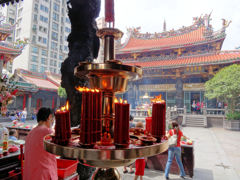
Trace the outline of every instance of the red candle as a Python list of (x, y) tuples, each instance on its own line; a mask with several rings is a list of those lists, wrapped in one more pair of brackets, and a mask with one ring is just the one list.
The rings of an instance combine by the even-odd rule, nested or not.
[(129, 143), (129, 138), (130, 140), (129, 133), (129, 119), (130, 115), (129, 110), (129, 104), (127, 103), (115, 103), (115, 114), (114, 131), (114, 143), (116, 146), (117, 147), (128, 147)]
[(152, 135), (152, 117), (147, 117), (145, 118), (146, 124), (146, 129), (147, 133), (151, 133)]
[(101, 123), (102, 125), (101, 121), (102, 122), (101, 116), (102, 112), (102, 96), (101, 91), (100, 93), (97, 89), (95, 93), (94, 91), (93, 100), (94, 100), (93, 103), (94, 107), (93, 105), (93, 113), (94, 111), (93, 116), (94, 116), (93, 118), (94, 122), (93, 126), (94, 134), (94, 142), (99, 141), (101, 140), (101, 136), (102, 128)]
[(165, 117), (166, 109), (166, 105), (165, 101), (161, 101), (153, 103), (152, 110), (152, 134), (156, 139), (157, 137), (158, 142), (160, 142), (162, 137), (165, 136), (165, 121), (166, 121)]
[(105, 0), (105, 21), (108, 22), (114, 22), (114, 0)]
[(79, 90), (82, 94), (82, 104), (81, 113), (80, 134), (80, 144), (83, 146), (94, 146), (95, 143), (100, 140), (101, 136), (101, 111), (102, 96), (100, 91), (98, 90), (91, 89), (85, 88), (80, 88), (80, 87), (76, 89)]
[(67, 145), (68, 144), (71, 137), (70, 117), (70, 113), (68, 108), (69, 108), (68, 102), (66, 103), (68, 104), (55, 112), (55, 120), (56, 118), (55, 127), (55, 138), (54, 136), (53, 141), (57, 144), (63, 145)]

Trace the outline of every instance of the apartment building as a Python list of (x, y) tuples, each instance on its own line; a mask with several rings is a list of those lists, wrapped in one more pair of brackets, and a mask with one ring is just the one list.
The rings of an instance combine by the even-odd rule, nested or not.
[(11, 19), (12, 22), (17, 24), (16, 25), (14, 36), (15, 41), (21, 40), (28, 39), (28, 45), (24, 49), (21, 55), (14, 59), (13, 64), (13, 69), (20, 68), (35, 72), (42, 72), (49, 71), (53, 73), (60, 74), (61, 64), (67, 56), (68, 52), (68, 47), (67, 38), (71, 30), (71, 25), (67, 13), (67, 5), (66, 0), (28, 0), (26, 1), (21, 1), (17, 4), (7, 6), (6, 8), (10, 10), (16, 16), (11, 16), (11, 18), (9, 14), (6, 14), (6, 19)]

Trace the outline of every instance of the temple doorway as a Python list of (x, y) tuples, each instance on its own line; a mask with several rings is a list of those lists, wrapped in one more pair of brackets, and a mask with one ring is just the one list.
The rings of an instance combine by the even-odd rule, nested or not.
[(204, 104), (204, 92), (200, 91), (185, 91), (184, 94), (184, 104), (187, 110), (187, 113), (191, 113), (193, 110), (192, 106), (193, 102), (194, 100), (197, 105), (198, 101), (201, 105), (202, 101)]

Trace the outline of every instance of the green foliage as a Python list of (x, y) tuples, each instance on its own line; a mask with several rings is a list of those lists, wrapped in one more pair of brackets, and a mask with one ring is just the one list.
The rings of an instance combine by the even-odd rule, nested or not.
[(219, 101), (223, 101), (228, 103), (228, 108), (232, 111), (230, 112), (234, 112), (235, 110), (240, 93), (240, 65), (234, 64), (220, 70), (218, 73), (216, 73), (214, 77), (205, 83), (205, 87), (206, 93), (205, 91), (205, 96), (209, 99), (217, 98)]
[(65, 88), (62, 88), (61, 85), (58, 89), (58, 95), (62, 98), (66, 98), (67, 96)]
[(240, 120), (240, 112), (232, 112), (234, 113), (230, 113), (226, 114), (227, 121), (228, 120)]

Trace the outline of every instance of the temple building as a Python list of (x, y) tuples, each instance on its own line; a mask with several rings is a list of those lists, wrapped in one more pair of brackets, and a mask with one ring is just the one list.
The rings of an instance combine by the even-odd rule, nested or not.
[(25, 108), (26, 108), (28, 112), (32, 112), (35, 110), (37, 110), (42, 107), (48, 107), (54, 109), (56, 109), (60, 104), (60, 98), (58, 95), (58, 89), (60, 85), (61, 80), (61, 76), (57, 74), (49, 72), (41, 73), (33, 72), (26, 70), (20, 69), (16, 69), (14, 73), (16, 77), (15, 76), (16, 83), (15, 85), (19, 91), (14, 103), (9, 106), (10, 109), (17, 109), (21, 110)]
[(116, 59), (121, 60), (124, 64), (142, 66), (144, 74), (142, 79), (137, 81), (133, 81), (129, 83), (128, 92), (124, 94), (124, 98), (127, 98), (133, 109), (140, 105), (143, 101), (142, 97), (146, 94), (151, 97), (161, 94), (166, 101), (168, 106), (172, 106), (176, 105), (180, 107), (186, 106), (188, 111), (191, 111), (191, 105), (194, 100), (197, 102), (203, 102), (208, 107), (215, 107), (216, 103), (216, 100), (209, 101), (204, 96), (204, 83), (212, 77), (220, 69), (231, 64), (240, 62), (240, 50), (226, 51), (221, 50), (226, 35), (225, 31), (231, 22), (223, 19), (223, 23), (222, 28), (217, 31), (214, 31), (210, 23), (210, 14), (203, 15), (205, 16), (193, 18), (194, 22), (191, 26), (181, 28), (177, 30), (165, 31), (161, 33), (146, 33), (144, 34), (140, 32), (140, 28), (129, 28), (128, 31), (129, 36), (126, 41), (116, 53)]

